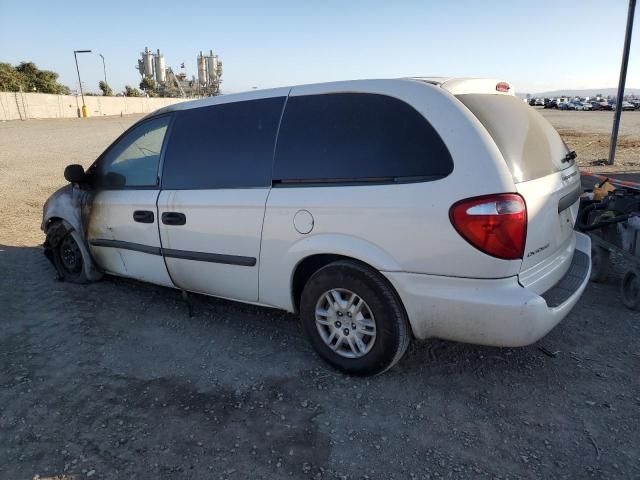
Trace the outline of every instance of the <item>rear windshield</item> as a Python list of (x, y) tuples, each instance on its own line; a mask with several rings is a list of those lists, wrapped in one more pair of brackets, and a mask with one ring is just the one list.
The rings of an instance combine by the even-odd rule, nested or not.
[(571, 166), (573, 161), (563, 161), (568, 152), (568, 148), (552, 125), (531, 107), (516, 96), (491, 94), (463, 94), (456, 97), (479, 119), (495, 142), (502, 154), (512, 174), (515, 183), (528, 181), (561, 171)]

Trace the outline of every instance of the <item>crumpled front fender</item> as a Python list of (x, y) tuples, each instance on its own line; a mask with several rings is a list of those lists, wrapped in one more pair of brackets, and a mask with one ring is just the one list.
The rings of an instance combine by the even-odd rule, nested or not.
[(69, 184), (54, 192), (45, 203), (43, 207), (43, 217), (41, 226), (41, 230), (46, 234), (53, 220), (61, 219), (65, 221), (76, 231), (83, 232), (82, 223), (82, 206), (84, 198), (87, 196), (87, 192), (79, 188)]
[(67, 232), (75, 232), (74, 237), (82, 253), (85, 272), (87, 279), (93, 281), (100, 279), (102, 274), (98, 269), (92, 257), (86, 241), (85, 219), (89, 218), (91, 193), (69, 183), (52, 194), (43, 206), (43, 216), (41, 226), (42, 231), (48, 236), (44, 244), (46, 258), (52, 259), (52, 250)]

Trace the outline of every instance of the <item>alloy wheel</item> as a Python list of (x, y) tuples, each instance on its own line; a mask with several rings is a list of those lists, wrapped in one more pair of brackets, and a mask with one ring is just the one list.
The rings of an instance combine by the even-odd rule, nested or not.
[(355, 293), (346, 289), (331, 289), (320, 296), (315, 308), (315, 322), (317, 330), (325, 344), (340, 356), (347, 358), (360, 358), (367, 354), (374, 345), (376, 337), (376, 323), (371, 310), (365, 301)]

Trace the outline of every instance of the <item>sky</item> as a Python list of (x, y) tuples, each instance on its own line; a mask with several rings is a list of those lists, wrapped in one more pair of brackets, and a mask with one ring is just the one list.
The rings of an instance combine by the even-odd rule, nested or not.
[[(79, 55), (78, 59), (84, 90), (98, 92), (98, 82), (104, 78), (100, 52), (105, 57), (107, 80), (115, 91), (122, 91), (125, 85), (137, 86), (141, 79), (135, 67), (143, 47), (162, 50), (167, 64), (177, 72), (182, 61), (190, 78), (195, 73), (197, 52), (213, 50), (224, 63), (222, 90), (226, 93), (262, 88), (349, 79), (418, 76), (459, 76), (488, 77), (509, 81), (519, 93), (533, 93), (559, 89), (604, 88), (617, 87), (628, 0), (508, 0), (385, 0), (285, 0), (259, 1), (243, 0), (139, 1), (0, 0), (0, 62), (34, 61), (40, 68), (57, 71), (61, 81), (75, 91), (78, 87), (73, 50), (91, 49), (93, 53)], [(640, 6), (636, 10), (627, 87), (640, 88)]]

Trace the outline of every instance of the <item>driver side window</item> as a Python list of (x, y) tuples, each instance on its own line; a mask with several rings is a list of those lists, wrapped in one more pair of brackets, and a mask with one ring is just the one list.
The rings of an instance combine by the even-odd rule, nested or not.
[(139, 187), (158, 186), (158, 168), (163, 142), (170, 119), (168, 115), (144, 122), (136, 127), (116, 143), (105, 155), (100, 162), (97, 171), (98, 186), (108, 188)]

